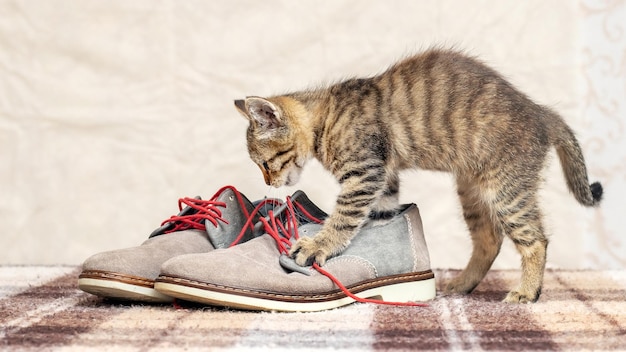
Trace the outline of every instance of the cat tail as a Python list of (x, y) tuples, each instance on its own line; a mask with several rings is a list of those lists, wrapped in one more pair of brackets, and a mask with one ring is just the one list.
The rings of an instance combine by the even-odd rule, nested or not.
[(549, 130), (550, 136), (555, 147), (564, 173), (567, 184), (569, 189), (580, 204), (587, 206), (595, 206), (599, 204), (603, 194), (603, 190), (602, 186), (599, 182), (589, 183), (586, 166), (582, 151), (573, 132), (560, 116), (552, 112), (551, 114)]

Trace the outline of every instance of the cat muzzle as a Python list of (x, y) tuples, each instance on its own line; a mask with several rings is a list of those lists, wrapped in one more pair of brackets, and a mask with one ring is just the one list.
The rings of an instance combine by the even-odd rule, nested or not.
[(263, 175), (265, 183), (269, 186), (271, 186), (271, 178), (267, 169), (260, 165), (258, 165)]

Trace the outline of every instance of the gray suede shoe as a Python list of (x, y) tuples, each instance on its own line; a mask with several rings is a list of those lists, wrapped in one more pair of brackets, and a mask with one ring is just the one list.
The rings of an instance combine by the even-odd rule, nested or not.
[[(328, 260), (321, 270), (317, 267), (301, 267), (285, 254), (297, 236), (314, 236), (322, 227), (311, 214), (316, 213), (298, 205), (298, 197), (293, 196), (293, 217), (298, 219), (297, 231), (292, 231), (292, 236), (284, 235), (290, 228), (273, 225), (273, 221), (265, 221), (267, 233), (241, 245), (208, 253), (182, 255), (165, 262), (155, 284), (155, 289), (167, 295), (195, 302), (245, 309), (280, 311), (315, 311), (335, 308), (368, 298), (374, 298), (398, 302), (425, 301), (435, 298), (435, 282), (424, 237), (419, 210), (415, 204), (405, 205), (402, 212), (389, 222), (380, 226), (367, 225), (363, 228), (344, 252)], [(340, 285), (348, 289), (343, 291)], [(221, 270), (210, 270), (217, 267)]]
[(242, 243), (254, 237), (254, 225), (260, 216), (266, 216), (264, 204), (270, 203), (269, 207), (279, 201), (273, 200), (264, 200), (256, 209), (250, 201), (233, 187), (228, 186), (221, 189), (208, 201), (198, 198), (186, 198), (179, 200), (179, 209), (183, 203), (187, 205), (180, 213), (163, 222), (162, 226), (155, 230), (144, 243), (139, 246), (100, 253), (92, 256), (84, 262), (82, 272), (79, 276), (78, 285), (80, 289), (89, 293), (110, 298), (148, 302), (171, 302), (172, 298), (154, 290), (154, 280), (158, 276), (162, 263), (178, 255), (193, 253), (205, 253), (217, 248), (224, 248), (234, 243)]

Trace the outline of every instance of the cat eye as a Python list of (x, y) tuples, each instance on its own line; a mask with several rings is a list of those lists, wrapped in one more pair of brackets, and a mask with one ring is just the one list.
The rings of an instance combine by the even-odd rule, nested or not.
[(264, 161), (262, 165), (265, 170), (268, 171), (269, 171), (269, 167), (267, 163), (267, 162)]

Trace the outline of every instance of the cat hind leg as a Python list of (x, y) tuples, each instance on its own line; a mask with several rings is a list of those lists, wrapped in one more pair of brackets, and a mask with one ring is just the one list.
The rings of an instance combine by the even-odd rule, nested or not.
[(477, 286), (487, 273), (500, 250), (503, 239), (502, 233), (496, 230), (491, 219), (489, 207), (482, 200), (480, 196), (480, 190), (469, 182), (461, 180), (457, 180), (457, 190), (461, 203), (463, 211), (463, 215), (471, 236), (473, 247), (472, 253), (469, 261), (464, 270), (457, 276), (448, 282), (445, 287), (444, 292), (466, 294), (471, 292)]
[(529, 193), (524, 202), (524, 207), (513, 213), (505, 213), (500, 220), (506, 234), (514, 243), (521, 256), (521, 267), (522, 271), (521, 280), (517, 287), (508, 293), (504, 301), (511, 303), (528, 303), (537, 301), (541, 293), (544, 273), (545, 269), (548, 240), (544, 233), (543, 227), (541, 221), (541, 214), (534, 194)]

